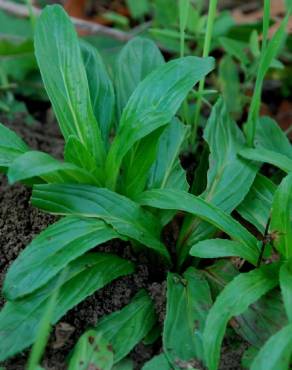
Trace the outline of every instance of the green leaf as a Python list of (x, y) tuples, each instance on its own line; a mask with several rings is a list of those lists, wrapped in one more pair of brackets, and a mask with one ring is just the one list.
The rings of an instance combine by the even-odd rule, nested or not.
[(292, 312), (291, 308), (292, 306), (292, 259), (290, 259), (287, 261), (281, 266), (280, 271), (280, 285), (284, 303), (285, 308), (290, 324), (292, 321)]
[(68, 370), (87, 370), (94, 369), (107, 370), (111, 370), (113, 365), (113, 353), (110, 347), (108, 342), (101, 333), (97, 333), (94, 329), (87, 331), (81, 336), (73, 350), (73, 354), (70, 360)]
[(245, 141), (244, 136), (234, 121), (230, 117), (226, 109), (226, 106), (220, 98), (213, 109), (204, 132), (204, 140), (208, 143), (210, 150), (208, 178), (207, 190), (202, 195), (206, 201), (211, 201), (213, 204), (227, 212), (231, 212), (243, 199), (249, 190), (253, 182), (257, 172), (257, 168), (245, 161), (238, 158), (237, 153), (240, 149), (244, 147)]
[(77, 137), (93, 155), (98, 165), (102, 167), (104, 163), (105, 156), (104, 145), (99, 127), (94, 116), (86, 73), (82, 58), (77, 35), (73, 25), (69, 17), (61, 6), (56, 5), (46, 7), (42, 12), (37, 22), (35, 34), (35, 51), (38, 63), (46, 90), (51, 101), (61, 129), (66, 141), (72, 135)]
[(8, 38), (19, 40), (27, 39), (31, 39), (33, 35), (33, 32), (30, 21), (28, 19), (24, 19), (13, 16), (8, 14), (4, 11), (0, 10), (0, 14), (1, 34)]
[(147, 75), (153, 71), (158, 67), (164, 64), (164, 59), (159, 49), (154, 42), (148, 39), (139, 37), (135, 37), (126, 44), (122, 49), (117, 59), (115, 75), (115, 85), (117, 97), (117, 108), (118, 118), (119, 118), (130, 97), (140, 82), (145, 79)]
[(110, 149), (106, 162), (106, 167), (107, 185), (111, 188), (115, 187), (117, 178), (122, 160), (127, 152), (132, 148), (135, 143), (160, 127), (169, 123), (181, 105), (187, 94), (198, 81), (212, 70), (214, 66), (214, 62), (212, 58), (205, 59), (194, 57), (186, 57), (171, 61), (159, 67), (142, 81), (135, 90), (127, 104), (123, 112), (117, 134)]
[(132, 150), (125, 157), (125, 166), (124, 170), (126, 178), (127, 188), (127, 193), (131, 198), (135, 198), (136, 194), (144, 190), (145, 185), (148, 179), (147, 188), (178, 188), (182, 190), (188, 190), (189, 186), (186, 179), (186, 174), (181, 166), (179, 158), (180, 151), (186, 135), (187, 129), (176, 117), (164, 128), (163, 133), (161, 128), (155, 131), (138, 142), (135, 147), (134, 156)]
[(135, 195), (140, 193), (144, 190), (147, 180), (149, 171), (153, 163), (157, 157), (157, 150), (159, 139), (161, 135), (161, 127), (139, 141), (134, 147), (133, 149), (128, 152), (124, 159), (123, 169), (122, 174), (122, 193), (131, 198), (135, 198)]
[(288, 13), (281, 23), (277, 30), (268, 44), (263, 50), (260, 57), (259, 66), (257, 70), (257, 77), (251, 104), (250, 107), (247, 122), (244, 127), (244, 130), (246, 134), (248, 146), (253, 146), (259, 114), (261, 98), (262, 87), (265, 76), (271, 65), (273, 61), (276, 57), (280, 50), (283, 45), (285, 35), (286, 27), (289, 19), (289, 15)]
[(255, 147), (266, 149), (271, 151), (276, 152), (285, 156), (292, 160), (292, 146), (289, 140), (285, 134), (276, 121), (275, 121), (269, 117), (261, 117), (258, 122), (255, 139)]
[(56, 283), (56, 288), (52, 294), (51, 294), (45, 307), (39, 324), (37, 330), (35, 341), (33, 345), (27, 362), (27, 367), (26, 365), (27, 370), (36, 370), (43, 356), (47, 343), (49, 339), (51, 328), (51, 322), (53, 314), (54, 309), (56, 305), (57, 299), (59, 292), (59, 287), (63, 284), (66, 272), (65, 269), (60, 275), (58, 280)]
[(86, 168), (88, 172), (95, 177), (96, 182), (103, 177), (103, 171), (101, 168), (97, 167), (96, 162), (93, 156), (77, 137), (73, 136), (70, 136), (65, 144), (64, 153), (64, 157), (67, 162), (72, 163), (81, 168)]
[(220, 37), (219, 41), (222, 46), (228, 54), (234, 57), (238, 60), (245, 66), (249, 65), (250, 61), (245, 50), (246, 49), (248, 45), (245, 43), (240, 41), (225, 37)]
[(220, 62), (219, 69), (219, 82), (224, 100), (225, 101), (228, 112), (238, 114), (242, 114), (243, 102), (243, 96), (240, 83), (238, 67), (236, 63), (233, 60), (231, 56), (227, 55), (222, 58)]
[(195, 257), (206, 258), (234, 257), (239, 257), (244, 259), (248, 261), (252, 264), (256, 266), (258, 258), (258, 252), (253, 248), (248, 248), (247, 246), (237, 242), (226, 239), (212, 239), (208, 240), (204, 240), (199, 242), (192, 247), (189, 254)]
[(169, 257), (166, 247), (160, 242), (160, 229), (159, 220), (143, 209), (138, 204), (123, 196), (106, 189), (82, 185), (69, 185), (64, 184), (60, 185), (36, 185), (33, 190), (32, 203), (36, 206), (52, 213), (67, 215), (74, 215), (82, 217), (99, 218), (112, 226), (120, 235), (129, 237), (136, 240), (159, 253), (168, 259)]
[[(19, 38), (15, 35), (10, 35), (6, 38), (0, 39), (0, 60), (1, 72), (5, 74), (7, 77), (11, 77), (14, 81), (18, 81), (22, 83), (26, 76), (36, 70), (37, 70), (37, 66), (34, 54), (34, 50), (33, 41), (29, 39), (19, 37)], [(1, 35), (3, 38), (3, 25), (1, 22)]]
[(157, 158), (153, 164), (149, 174), (149, 178), (147, 187), (148, 189), (159, 188), (171, 188), (188, 191), (188, 186), (186, 179), (186, 175), (179, 162), (179, 155), (186, 136), (187, 130), (186, 126), (181, 123), (178, 119), (174, 119), (165, 129), (159, 140), (159, 145), (157, 154)]
[(242, 314), (234, 318), (235, 324), (233, 327), (236, 332), (245, 340), (257, 348), (259, 348), (267, 341), (270, 336), (275, 334), (279, 330), (288, 322), (283, 304), (283, 300), (279, 289), (276, 288), (270, 291), (254, 303)]
[(157, 190), (147, 191), (141, 194), (136, 200), (143, 205), (161, 209), (168, 209), (184, 211), (198, 217), (203, 220), (208, 222), (228, 234), (233, 239), (243, 244), (247, 249), (254, 249), (255, 252), (258, 252), (257, 241), (255, 237), (250, 233), (239, 223), (230, 216), (213, 205), (200, 198), (188, 193), (181, 191), (169, 189), (165, 189), (161, 190)]
[(266, 163), (268, 163), (275, 166), (288, 173), (292, 171), (292, 159), (290, 159), (284, 155), (280, 154), (280, 153), (265, 149), (261, 148), (252, 149), (250, 148), (245, 148), (240, 151), (239, 154), (242, 157), (250, 160), (255, 161)]
[(132, 360), (126, 358), (120, 361), (113, 366), (112, 370), (134, 370), (134, 365)]
[(91, 100), (92, 105), (95, 117), (99, 125), (101, 133), (104, 143), (108, 143), (109, 139), (110, 130), (113, 118), (115, 98), (113, 86), (101, 57), (96, 48), (92, 46), (84, 41), (82, 41), (80, 45), (84, 64), (87, 76)]
[(176, 2), (170, 2), (167, 0), (155, 0), (153, 3), (155, 19), (158, 24), (167, 27), (171, 25), (175, 25), (177, 20), (178, 10), (178, 3)]
[(39, 288), (45, 284), (58, 273), (70, 262), (92, 248), (107, 241), (118, 237), (118, 234), (101, 220), (85, 219), (69, 216), (55, 223), (39, 234), (20, 254), (10, 267), (5, 278), (3, 290), (5, 295), (10, 301), (30, 293)]
[(141, 290), (133, 299), (130, 303), (121, 310), (104, 317), (101, 319), (96, 327), (96, 331), (103, 333), (104, 337), (110, 342), (113, 347), (114, 353), (114, 362), (116, 363), (127, 355), (135, 345), (139, 343), (143, 338), (152, 328), (156, 321), (156, 316), (153, 302), (145, 291)]
[(237, 211), (244, 219), (248, 221), (253, 225), (254, 225), (263, 235), (270, 215), (272, 205), (273, 197), (276, 189), (276, 185), (266, 177), (262, 175), (258, 174), (249, 192), (241, 204), (237, 207)]
[(249, 369), (254, 359), (259, 351), (256, 347), (250, 346), (244, 352), (241, 359), (241, 364), (244, 370), (245, 369)]
[(203, 360), (203, 350), (202, 335), (208, 311), (212, 304), (212, 301), (209, 286), (203, 275), (197, 270), (191, 267), (182, 276), (171, 273), (168, 274), (167, 283), (167, 301), (166, 316), (164, 324), (163, 339), (163, 346), (165, 355), (174, 367), (179, 361)]
[(13, 161), (17, 158), (22, 154), (29, 150), (27, 146), (14, 132), (6, 127), (0, 123), (0, 167), (9, 167)]
[(268, 340), (259, 352), (252, 364), (251, 370), (288, 370), (290, 362), (292, 351), (292, 324), (289, 324), (282, 329)]
[(136, 0), (126, 0), (127, 6), (129, 8), (131, 15), (134, 19), (138, 19), (146, 15), (150, 10), (150, 4), (149, 0), (141, 0), (137, 2)]
[[(211, 114), (204, 132), (204, 138), (210, 148), (209, 165), (209, 169), (207, 175), (207, 188), (201, 196), (208, 202), (219, 208), (224, 212), (229, 213), (240, 204), (248, 192), (255, 178), (258, 168), (252, 164), (238, 157), (237, 152), (244, 147), (245, 141), (243, 134), (236, 124), (231, 118), (222, 99), (219, 99), (213, 108)], [(208, 238), (214, 234), (215, 230), (204, 223), (200, 222), (192, 217), (187, 217), (183, 225), (178, 244), (180, 263), (188, 256), (190, 247), (202, 239)]]
[(273, 264), (271, 265), (266, 265), (260, 268), (247, 273), (241, 274), (234, 278), (231, 283), (229, 283), (219, 295), (216, 300), (210, 311), (207, 319), (203, 337), (204, 341), (204, 347), (207, 365), (209, 370), (217, 370), (220, 354), (220, 349), (225, 330), (228, 322), (232, 317), (242, 314), (249, 306), (267, 292), (275, 287), (278, 282), (278, 265)]
[(172, 368), (169, 363), (165, 354), (161, 353), (161, 354), (154, 357), (151, 360), (144, 364), (142, 370), (172, 370)]
[(275, 193), (273, 201), (272, 208), (271, 222), (270, 229), (275, 235), (274, 245), (286, 259), (292, 258), (292, 222), (291, 224), (292, 216), (292, 210), (291, 206), (292, 202), (292, 172), (290, 175), (286, 176), (278, 187)]
[(249, 40), (249, 47), (252, 54), (254, 58), (256, 58), (260, 57), (260, 48), (259, 35), (257, 30), (256, 29), (251, 32)]
[[(64, 279), (64, 284), (59, 288), (59, 292), (51, 323), (54, 324), (70, 309), (79, 303), (87, 297), (116, 278), (133, 272), (133, 266), (131, 262), (122, 259), (114, 255), (108, 254), (97, 253), (95, 254), (87, 254), (71, 262), (66, 270), (66, 276)], [(12, 356), (31, 345), (35, 341), (38, 326), (42, 317), (45, 308), (51, 295), (56, 287), (57, 277), (35, 293), (24, 298), (11, 302), (6, 303), (0, 314), (0, 362)]]
[[(250, 308), (244, 311), (244, 313), (232, 319), (232, 327), (244, 340), (256, 347), (259, 348), (264, 344), (269, 337), (279, 330), (282, 326), (287, 324), (287, 320), (284, 309), (281, 295), (279, 289), (277, 288), (270, 291), (248, 307)], [(215, 263), (203, 270), (203, 272), (208, 280), (212, 292), (212, 296), (217, 296), (232, 279), (239, 275), (239, 271), (229, 259), (218, 259)]]
[[(182, 167), (179, 157), (187, 132), (187, 127), (180, 122), (177, 118), (174, 118), (169, 125), (167, 125), (159, 139), (158, 148), (156, 159), (151, 168), (148, 175), (148, 180), (147, 189), (158, 188), (169, 188), (188, 191), (189, 187), (186, 177), (186, 172)], [(176, 211), (161, 210), (157, 210), (156, 213), (164, 227), (173, 217)]]
[(85, 170), (71, 163), (60, 162), (48, 154), (43, 152), (35, 151), (28, 151), (18, 157), (12, 162), (8, 171), (8, 179), (11, 184), (20, 181), (26, 180), (31, 178), (38, 177), (49, 183), (82, 183), (100, 185), (95, 177)]

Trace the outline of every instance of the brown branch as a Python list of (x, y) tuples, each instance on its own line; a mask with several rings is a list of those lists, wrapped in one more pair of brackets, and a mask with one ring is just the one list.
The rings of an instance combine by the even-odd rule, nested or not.
[[(95, 23), (73, 17), (70, 17), (73, 23), (79, 30), (86, 31), (92, 34), (99, 34), (111, 37), (122, 42), (129, 40), (135, 35), (121, 31)], [(4, 0), (0, 0), (0, 9), (1, 9), (11, 14), (22, 17), (29, 17), (29, 11), (26, 5), (19, 4)], [(32, 10), (34, 15), (39, 16), (41, 12), (41, 10), (33, 6)]]

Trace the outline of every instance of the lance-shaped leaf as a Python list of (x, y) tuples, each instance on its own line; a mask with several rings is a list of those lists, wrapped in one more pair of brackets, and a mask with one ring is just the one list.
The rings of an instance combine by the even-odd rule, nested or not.
[(121, 310), (102, 318), (99, 322), (95, 330), (98, 332), (103, 333), (103, 335), (112, 345), (114, 353), (114, 362), (116, 363), (127, 355), (132, 349), (132, 348), (142, 340), (152, 328), (156, 321), (156, 316), (153, 302), (145, 291), (141, 290), (133, 299), (130, 303)]
[(96, 183), (98, 183), (98, 179), (103, 179), (103, 170), (99, 167), (97, 167), (95, 157), (94, 159), (93, 155), (79, 139), (75, 136), (70, 136), (65, 144), (64, 153), (64, 157), (66, 162), (72, 163), (79, 167), (87, 170), (95, 179)]
[(148, 179), (147, 188), (162, 188), (166, 187), (173, 188), (177, 188), (183, 190), (188, 190), (188, 185), (185, 172), (181, 166), (179, 158), (180, 150), (186, 135), (187, 129), (176, 117), (164, 128), (163, 133), (161, 128), (155, 131), (138, 142), (135, 149), (130, 151), (125, 157), (124, 166), (126, 189), (125, 193), (134, 198), (136, 194), (144, 190), (145, 185)]
[[(244, 135), (236, 124), (231, 118), (223, 101), (220, 98), (213, 108), (204, 133), (204, 138), (208, 144), (210, 150), (209, 163), (209, 168), (207, 176), (207, 187), (202, 196), (206, 200), (229, 214), (242, 201), (249, 190), (253, 182), (257, 172), (257, 167), (238, 157), (237, 152), (244, 147), (245, 141)], [(187, 257), (190, 247), (201, 240), (211, 236), (215, 230), (205, 223), (200, 222), (192, 217), (187, 217), (184, 223), (180, 236), (178, 244), (179, 254), (179, 258), (181, 262)]]
[(187, 212), (204, 220), (215, 226), (229, 235), (233, 239), (241, 243), (249, 249), (253, 249), (258, 253), (257, 242), (255, 237), (239, 223), (230, 216), (213, 205), (201, 198), (185, 192), (171, 189), (164, 189), (162, 190), (153, 190), (142, 193), (136, 200), (141, 204), (155, 208), (164, 209), (179, 210)]
[(221, 239), (211, 239), (205, 240), (199, 242), (192, 247), (190, 251), (190, 255), (197, 257), (204, 258), (215, 258), (230, 257), (234, 256), (236, 257), (240, 257), (248, 261), (254, 265), (258, 264), (257, 263), (258, 257), (258, 253), (255, 249), (237, 242), (231, 240)]
[(3, 291), (5, 295), (10, 301), (32, 292), (45, 284), (58, 273), (70, 262), (83, 254), (90, 249), (100, 244), (119, 236), (113, 229), (101, 220), (87, 219), (83, 219), (71, 216), (69, 216), (61, 220), (50, 226), (36, 237), (20, 254), (10, 267), (5, 278)]
[(290, 258), (289, 260), (284, 263), (281, 267), (280, 272), (280, 285), (284, 303), (285, 308), (290, 324), (292, 321), (292, 309), (291, 311), (292, 303), (292, 259)]
[(68, 370), (91, 370), (89, 369), (111, 370), (113, 365), (113, 353), (110, 346), (108, 341), (103, 337), (102, 333), (98, 333), (94, 330), (89, 330), (82, 335), (78, 341), (74, 349), (73, 354), (70, 360)]
[(130, 150), (124, 159), (122, 175), (122, 193), (131, 198), (135, 198), (135, 195), (141, 193), (144, 189), (147, 181), (149, 170), (151, 166), (155, 160), (157, 156), (157, 150), (159, 139), (161, 135), (162, 129), (160, 128), (148, 135), (137, 143), (132, 150)]
[(257, 300), (263, 295), (276, 286), (278, 282), (278, 272), (279, 266), (275, 264), (270, 265), (266, 265), (260, 268), (244, 274), (241, 274), (234, 278), (224, 289), (217, 298), (208, 315), (203, 336), (206, 363), (209, 370), (216, 370), (218, 366), (220, 354), (220, 349), (228, 321), (234, 316), (242, 314), (248, 307), (251, 304)]
[(104, 143), (108, 143), (110, 130), (113, 118), (115, 98), (113, 86), (101, 57), (96, 48), (82, 40), (80, 45), (85, 68), (87, 76), (91, 100), (93, 111), (100, 128)]
[(46, 153), (37, 151), (28, 151), (15, 159), (11, 164), (8, 171), (8, 178), (10, 183), (30, 179), (35, 177), (40, 178), (49, 183), (83, 183), (87, 184), (100, 185), (96, 178), (86, 170), (71, 163), (62, 162), (54, 158), (50, 155)]
[(288, 173), (292, 171), (292, 159), (280, 153), (262, 148), (257, 148), (253, 149), (245, 148), (239, 152), (239, 155), (244, 158), (249, 160), (254, 161), (265, 163), (268, 163), (275, 166)]
[(164, 64), (164, 59), (159, 49), (152, 40), (144, 38), (136, 37), (129, 41), (122, 49), (117, 59), (115, 75), (115, 85), (117, 97), (117, 113), (119, 118), (131, 95), (141, 81), (145, 79), (147, 75), (163, 64)]
[(57, 185), (36, 185), (33, 190), (32, 202), (35, 206), (52, 213), (66, 215), (74, 215), (82, 217), (99, 218), (112, 226), (119, 234), (136, 240), (159, 253), (168, 259), (169, 257), (166, 247), (160, 242), (160, 227), (159, 220), (153, 216), (136, 203), (125, 197), (107, 189), (83, 185), (65, 185), (67, 184)]
[(208, 201), (227, 212), (231, 212), (244, 198), (251, 186), (257, 173), (257, 168), (249, 164), (248, 162), (238, 158), (237, 153), (244, 146), (245, 140), (243, 134), (236, 124), (230, 117), (226, 109), (224, 102), (220, 99), (216, 104), (213, 109), (204, 133), (204, 139), (208, 144), (210, 149), (208, 179), (207, 189), (202, 196)]
[[(273, 289), (256, 301), (250, 305), (248, 309), (242, 314), (233, 318), (230, 323), (236, 332), (249, 343), (258, 348), (262, 346), (270, 336), (276, 333), (282, 326), (287, 324), (287, 320), (284, 309), (281, 295), (279, 289)], [(203, 271), (207, 278), (211, 288), (213, 296), (217, 296), (235, 277), (239, 275), (239, 271), (232, 263), (229, 258), (225, 260), (220, 259)]]
[(134, 370), (134, 364), (132, 360), (127, 358), (125, 358), (117, 363), (113, 366), (112, 370)]
[(6, 303), (0, 314), (0, 362), (12, 356), (26, 348), (34, 342), (39, 324), (41, 320), (44, 310), (52, 293), (58, 288), (59, 291), (51, 323), (54, 324), (69, 310), (87, 297), (113, 280), (120, 276), (128, 274), (133, 272), (133, 266), (131, 262), (122, 259), (114, 255), (102, 253), (87, 254), (71, 262), (67, 268), (64, 278), (64, 282), (61, 287), (57, 287), (58, 276), (38, 291), (24, 298), (11, 302)]
[[(188, 191), (188, 184), (187, 184), (185, 171), (181, 167), (179, 161), (179, 156), (181, 148), (186, 136), (187, 130), (186, 126), (181, 123), (178, 119), (173, 119), (171, 123), (166, 127), (159, 140), (159, 145), (156, 159), (150, 171), (147, 187), (148, 189), (159, 188), (171, 188)], [(180, 166), (181, 171), (176, 170)]]
[[(167, 125), (159, 139), (158, 148), (156, 159), (151, 168), (148, 174), (148, 180), (147, 189), (158, 188), (169, 188), (188, 191), (189, 187), (186, 177), (186, 172), (182, 167), (180, 161), (179, 156), (187, 131), (187, 127), (181, 123), (178, 119), (174, 118), (169, 125)], [(174, 215), (176, 211), (170, 211), (160, 210), (156, 212), (161, 221), (162, 225), (166, 225)]]
[(285, 325), (287, 325), (287, 319), (280, 290), (276, 288), (264, 295), (254, 303), (242, 314), (240, 316), (236, 316), (232, 321), (234, 330), (245, 340), (257, 348), (259, 348), (267, 341), (269, 337), (273, 335)]
[(275, 246), (285, 258), (289, 259), (292, 255), (292, 206), (291, 208), (292, 200), (292, 172), (290, 175), (286, 176), (278, 187), (275, 193), (272, 206), (272, 212), (270, 230), (274, 233), (275, 237), (274, 244)]
[(191, 267), (182, 276), (171, 273), (168, 274), (167, 283), (167, 303), (166, 316), (164, 324), (163, 339), (163, 343), (164, 353), (170, 362), (174, 367), (179, 361), (184, 362), (194, 360), (203, 360), (203, 348), (202, 335), (207, 315), (212, 303), (211, 295), (208, 283), (203, 275), (197, 270)]
[(132, 148), (135, 143), (160, 127), (169, 123), (181, 105), (187, 94), (196, 83), (213, 69), (214, 63), (212, 58), (185, 57), (171, 61), (159, 67), (149, 75), (140, 83), (131, 96), (123, 112), (117, 134), (112, 144), (107, 158), (106, 165), (107, 182), (108, 186), (114, 188), (122, 160), (127, 152)]
[(27, 146), (14, 132), (6, 127), (0, 123), (0, 167), (9, 167), (13, 161), (17, 158), (22, 154), (29, 150)]
[(161, 354), (154, 357), (149, 361), (145, 363), (142, 369), (143, 370), (172, 370), (172, 368), (166, 357), (164, 353)]
[(261, 349), (252, 364), (251, 370), (285, 370), (289, 369), (292, 351), (292, 323), (283, 328), (277, 333), (269, 339)]
[(278, 124), (274, 120), (269, 117), (261, 117), (258, 122), (255, 139), (255, 145), (257, 148), (261, 148), (284, 155), (292, 160), (292, 146), (288, 138)]
[(257, 77), (253, 97), (250, 108), (247, 122), (245, 126), (245, 132), (247, 137), (247, 141), (250, 147), (254, 144), (254, 137), (256, 132), (256, 128), (259, 116), (260, 105), (262, 85), (266, 74), (271, 66), (274, 59), (277, 55), (282, 47), (285, 36), (286, 27), (289, 19), (289, 15), (287, 11), (286, 16), (281, 22), (277, 30), (269, 42), (267, 46), (263, 50), (260, 57), (259, 64), (257, 71)]
[(266, 177), (258, 174), (249, 192), (241, 204), (237, 207), (237, 211), (244, 219), (248, 221), (253, 225), (263, 234), (270, 215), (272, 204), (274, 194), (276, 189), (276, 185)]
[(35, 33), (35, 53), (45, 87), (52, 104), (62, 132), (66, 140), (72, 135), (77, 137), (93, 155), (99, 165), (103, 166), (105, 156), (104, 145), (99, 127), (94, 116), (86, 73), (76, 32), (68, 16), (61, 6), (55, 5), (45, 8), (38, 20)]

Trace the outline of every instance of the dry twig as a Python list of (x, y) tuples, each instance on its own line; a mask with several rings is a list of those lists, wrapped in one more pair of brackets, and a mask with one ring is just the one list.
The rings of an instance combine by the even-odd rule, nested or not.
[[(133, 36), (133, 34), (128, 33), (108, 27), (95, 23), (83, 20), (74, 17), (70, 17), (75, 26), (81, 31), (85, 31), (91, 34), (99, 34), (111, 37), (117, 40), (122, 41), (126, 41), (130, 40)], [(0, 0), (0, 9), (1, 9), (11, 14), (21, 17), (28, 17), (29, 13), (28, 9), (26, 5), (19, 4), (4, 0)], [(41, 10), (33, 6), (33, 13), (37, 16), (40, 14)]]

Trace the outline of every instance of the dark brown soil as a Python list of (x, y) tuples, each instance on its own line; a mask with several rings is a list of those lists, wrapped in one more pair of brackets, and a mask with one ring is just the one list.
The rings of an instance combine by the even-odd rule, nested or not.
[[(125, 306), (140, 288), (146, 288), (154, 301), (158, 316), (158, 321), (162, 324), (165, 313), (165, 276), (166, 272), (142, 255), (134, 255), (130, 247), (127, 243), (116, 240), (97, 248), (105, 252), (113, 252), (123, 257), (134, 261), (137, 267), (135, 274), (116, 280), (90, 297), (67, 313), (53, 330), (43, 361), (43, 366), (48, 370), (64, 370), (66, 366), (66, 360), (72, 348), (81, 334), (87, 329), (94, 326), (99, 318)], [(4, 176), (0, 176), (0, 288), (1, 288), (4, 276), (9, 266), (23, 248), (42, 230), (55, 221), (54, 217), (43, 213), (31, 206), (29, 202), (31, 191), (21, 185), (9, 186)], [(21, 135), (32, 148), (45, 151), (58, 158), (62, 158), (63, 141), (55, 123), (31, 126), (26, 126), (21, 117), (11, 122), (0, 116), (1, 121)], [(141, 344), (137, 345), (129, 355), (134, 360), (136, 369), (141, 369), (142, 364), (161, 351), (161, 344), (158, 340), (154, 345), (148, 346)], [(240, 369), (240, 358), (246, 345), (240, 344), (234, 351), (229, 345), (223, 349), (222, 370), (235, 370)], [(6, 370), (24, 370), (26, 361), (25, 353), (5, 363)], [(0, 308), (5, 302), (0, 296)]]

